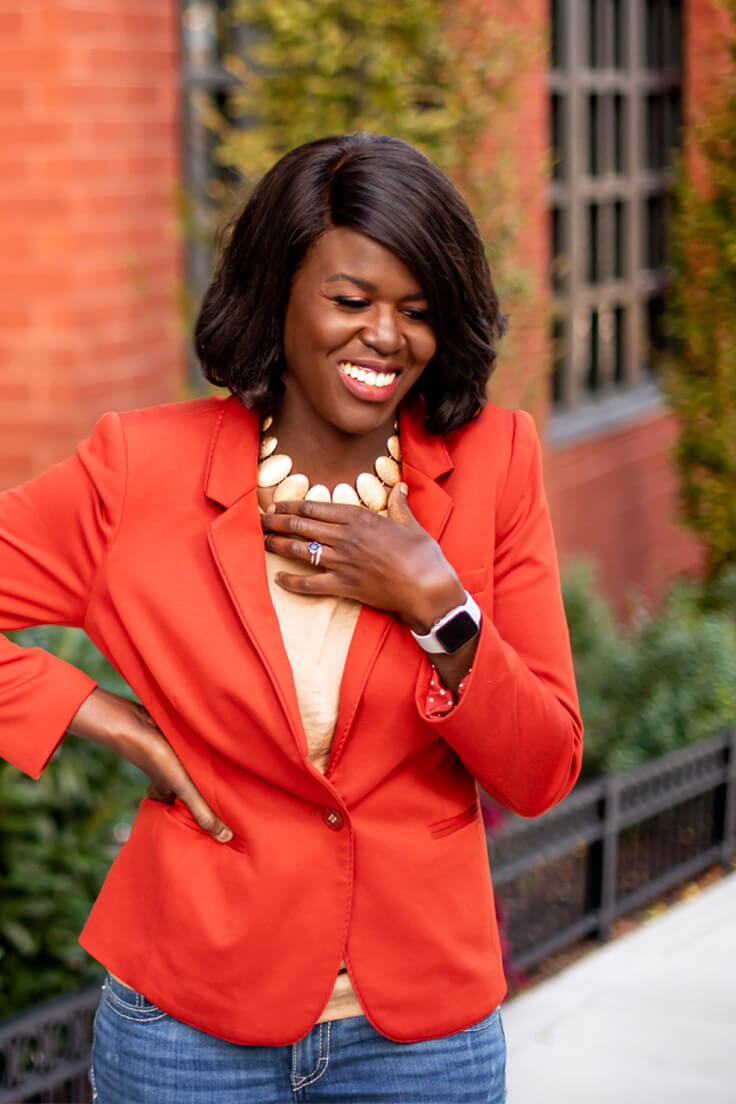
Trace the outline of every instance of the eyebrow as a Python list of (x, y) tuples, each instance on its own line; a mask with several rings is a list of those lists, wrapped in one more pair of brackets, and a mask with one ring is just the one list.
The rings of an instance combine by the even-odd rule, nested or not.
[[(326, 278), (325, 282), (328, 283), (343, 280), (349, 281), (365, 291), (376, 293), (379, 287), (373, 283), (360, 277), (343, 272), (339, 272)], [(423, 292), (418, 292), (409, 294), (403, 297), (401, 301), (425, 300), (427, 298)]]

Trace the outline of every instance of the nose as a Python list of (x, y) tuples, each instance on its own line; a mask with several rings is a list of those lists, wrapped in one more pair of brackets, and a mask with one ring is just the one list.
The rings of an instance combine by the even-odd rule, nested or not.
[(401, 316), (391, 308), (377, 309), (370, 319), (367, 319), (362, 332), (362, 339), (366, 345), (382, 355), (386, 356), (396, 353), (403, 347), (404, 337), (401, 325)]

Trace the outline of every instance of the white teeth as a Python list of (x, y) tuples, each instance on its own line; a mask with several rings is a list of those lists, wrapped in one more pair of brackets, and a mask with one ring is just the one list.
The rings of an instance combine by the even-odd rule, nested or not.
[(364, 383), (372, 387), (386, 387), (394, 381), (396, 374), (392, 372), (382, 373), (377, 373), (373, 370), (361, 368), (349, 362), (341, 362), (340, 367), (344, 374), (354, 379)]

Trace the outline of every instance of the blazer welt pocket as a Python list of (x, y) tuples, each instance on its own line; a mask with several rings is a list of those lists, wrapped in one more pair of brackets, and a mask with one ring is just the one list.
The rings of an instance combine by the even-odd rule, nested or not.
[(166, 816), (181, 826), (209, 839), (219, 847), (226, 847), (247, 854), (247, 849), (242, 842), (235, 835), (227, 844), (217, 841), (197, 823), (186, 805), (182, 802), (176, 801), (175, 803), (166, 807)]
[(429, 826), (430, 833), (433, 838), (441, 838), (451, 834), (475, 820), (479, 812), (479, 803), (477, 798), (469, 807), (462, 812), (452, 817), (437, 821)]
[(486, 590), (487, 586), (488, 573), (488, 569), (484, 567), (460, 572), (458, 572), (458, 576), (461, 583), (468, 592), (473, 593), (480, 593)]

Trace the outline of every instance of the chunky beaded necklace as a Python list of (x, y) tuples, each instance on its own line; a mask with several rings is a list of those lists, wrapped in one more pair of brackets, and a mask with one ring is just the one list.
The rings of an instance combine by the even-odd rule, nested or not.
[(259, 446), (259, 460), (257, 478), (258, 486), (262, 488), (274, 488), (273, 501), (308, 500), (356, 505), (362, 505), (375, 512), (385, 511), (390, 490), (400, 479), (401, 447), (397, 431), (389, 437), (386, 444), (387, 454), (379, 456), (374, 463), (375, 473), (361, 471), (355, 482), (355, 487), (343, 482), (337, 484), (332, 492), (323, 484), (311, 485), (308, 477), (300, 473), (292, 473), (293, 459), (287, 454), (277, 452), (278, 439), (267, 432), (272, 424), (272, 415), (267, 415), (262, 419)]

